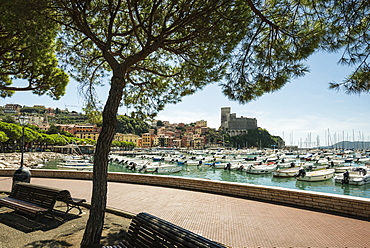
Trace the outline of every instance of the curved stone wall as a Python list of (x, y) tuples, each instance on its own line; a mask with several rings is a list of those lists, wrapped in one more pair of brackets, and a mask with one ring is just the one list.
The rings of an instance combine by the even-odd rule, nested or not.
[[(142, 184), (169, 187), (206, 192), (250, 199), (261, 200), (269, 202), (311, 209), (314, 210), (324, 211), (335, 214), (340, 214), (362, 218), (370, 220), (370, 199), (366, 198), (347, 196), (316, 192), (258, 185), (237, 183), (216, 181), (204, 179), (195, 179), (179, 177), (143, 174), (123, 173), (115, 172), (117, 173), (108, 173), (108, 181)], [(92, 172), (88, 171), (62, 170), (49, 170), (33, 169), (31, 171), (32, 177), (61, 178), (92, 180)], [(8, 169), (4, 169), (0, 171), (0, 176), (13, 176), (15, 170)]]

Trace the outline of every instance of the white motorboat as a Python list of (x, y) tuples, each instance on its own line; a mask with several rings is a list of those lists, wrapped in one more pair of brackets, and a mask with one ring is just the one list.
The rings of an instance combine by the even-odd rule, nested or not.
[(360, 165), (362, 166), (349, 166), (335, 167), (334, 170), (335, 168), (335, 173), (343, 173), (347, 171), (350, 171), (359, 172), (363, 170), (369, 170), (369, 167), (364, 165)]
[(333, 178), (335, 171), (334, 169), (325, 169), (307, 172), (303, 169), (300, 169), (296, 178), (297, 180), (302, 181), (307, 181), (311, 182), (318, 181), (322, 181), (327, 180)]
[(87, 160), (69, 160), (69, 161), (61, 163), (60, 164), (60, 165), (65, 166), (76, 166), (74, 167), (83, 166), (93, 166), (93, 163), (91, 161)]
[(326, 169), (328, 168), (328, 165), (316, 164), (317, 163), (307, 162), (303, 163), (305, 164), (301, 164), (302, 167), (309, 171), (314, 171)]
[[(304, 167), (306, 163), (305, 162), (295, 161), (291, 161), (287, 162), (278, 162), (277, 165), (277, 169), (282, 169), (295, 167), (299, 167), (303, 166)], [(313, 163), (312, 164), (313, 166)]]
[(199, 162), (202, 160), (196, 161), (198, 160), (188, 160), (187, 162), (186, 160), (184, 164), (188, 166), (197, 166), (202, 165), (203, 162)]
[(363, 185), (369, 183), (370, 183), (370, 172), (365, 169), (357, 171), (347, 171), (344, 173), (342, 173), (335, 175), (334, 179), (336, 183), (348, 184), (355, 185)]
[(293, 177), (298, 174), (299, 170), (303, 167), (289, 167), (291, 168), (286, 168), (278, 170), (273, 171), (272, 174), (273, 176), (278, 177)]
[(369, 157), (365, 156), (360, 156), (362, 157), (357, 157), (353, 160), (357, 163), (364, 163), (369, 161), (370, 159)]
[(350, 171), (355, 167), (349, 166), (340, 166), (342, 167), (338, 167), (334, 168), (336, 174), (337, 173), (343, 173), (347, 171), (347, 170)]
[(66, 162), (63, 162), (56, 166), (63, 168), (71, 169), (84, 170), (84, 169), (91, 170), (93, 169), (93, 163), (91, 160), (87, 159), (80, 159), (76, 158), (78, 159), (73, 159), (63, 160)]
[(86, 165), (82, 166), (81, 165), (79, 166), (78, 166), (74, 165), (76, 166), (70, 165), (72, 166), (64, 165), (58, 165), (58, 167), (66, 168), (67, 169), (82, 170), (93, 170), (93, 166), (92, 165), (90, 166)]
[(229, 164), (227, 163), (218, 162), (214, 162), (212, 163), (204, 163), (204, 165), (208, 166), (215, 169), (223, 169)]
[(247, 173), (254, 174), (263, 174), (272, 173), (272, 171), (276, 170), (277, 165), (275, 164), (266, 165), (268, 164), (263, 164), (261, 165), (250, 165), (246, 170)]
[[(254, 166), (254, 163), (231, 163), (230, 168), (229, 166), (230, 170), (239, 171), (247, 171), (247, 170), (250, 166)], [(227, 167), (226, 169), (228, 169)]]
[(182, 170), (182, 167), (172, 164), (164, 164), (160, 162), (156, 162), (152, 163), (148, 163), (144, 165), (137, 171), (141, 172), (156, 173), (160, 173), (165, 174), (178, 172)]

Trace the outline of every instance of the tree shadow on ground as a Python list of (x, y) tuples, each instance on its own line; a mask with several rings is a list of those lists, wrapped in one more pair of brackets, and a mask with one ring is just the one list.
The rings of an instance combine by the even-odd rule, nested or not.
[(23, 247), (26, 248), (59, 248), (68, 247), (72, 247), (73, 245), (65, 241), (51, 240), (44, 240), (40, 241), (36, 241), (29, 244)]
[(119, 229), (121, 230), (110, 230), (108, 234), (104, 236), (102, 236), (102, 244), (105, 245), (109, 245), (114, 247), (114, 245), (118, 245), (121, 241), (126, 239), (127, 235), (127, 231), (125, 230)]
[(0, 213), (0, 221), (1, 223), (25, 233), (29, 233), (37, 230), (46, 231), (57, 228), (61, 225), (67, 221), (78, 218), (81, 216), (71, 214), (67, 214), (64, 219), (64, 212), (58, 211), (53, 211), (51, 215), (42, 216), (37, 223), (36, 221), (36, 217), (31, 215), (26, 214), (17, 212), (17, 211), (5, 208), (1, 208)]

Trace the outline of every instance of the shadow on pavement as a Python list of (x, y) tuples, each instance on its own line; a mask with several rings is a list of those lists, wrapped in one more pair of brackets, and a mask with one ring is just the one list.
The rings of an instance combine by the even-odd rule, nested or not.
[(40, 218), (36, 224), (36, 217), (31, 215), (23, 214), (25, 213), (20, 213), (16, 211), (5, 207), (0, 207), (0, 222), (5, 225), (18, 230), (25, 233), (28, 233), (39, 230), (44, 231), (48, 231), (57, 228), (61, 225), (68, 221), (81, 217), (75, 214), (67, 214), (64, 220), (64, 211), (59, 210), (55, 208), (51, 215), (47, 215)]

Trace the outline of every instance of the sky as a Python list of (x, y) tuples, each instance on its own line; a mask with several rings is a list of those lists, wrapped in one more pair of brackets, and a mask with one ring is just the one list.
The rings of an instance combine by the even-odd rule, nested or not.
[[(267, 130), (270, 134), (279, 136), (285, 140), (286, 145), (295, 145), (301, 147), (309, 147), (330, 145), (343, 140), (354, 141), (370, 141), (370, 94), (357, 94), (347, 95), (343, 91), (329, 90), (329, 82), (341, 82), (353, 69), (336, 64), (341, 54), (325, 54), (319, 53), (314, 55), (306, 62), (310, 67), (310, 72), (303, 77), (293, 80), (277, 92), (267, 94), (251, 102), (244, 105), (231, 101), (223, 95), (217, 82), (192, 95), (186, 97), (178, 104), (167, 105), (164, 110), (159, 113), (156, 119), (173, 123), (191, 123), (200, 120), (206, 120), (210, 128), (219, 128), (221, 124), (221, 107), (231, 107), (231, 113), (235, 113), (237, 117), (242, 117), (256, 118), (258, 126)], [(0, 106), (11, 103), (29, 106), (42, 105), (49, 107), (72, 110), (80, 112), (83, 104), (83, 99), (78, 93), (78, 84), (73, 80), (67, 87), (66, 95), (56, 102), (49, 97), (34, 95), (28, 92), (17, 92), (10, 98), (0, 99)], [(99, 89), (98, 93), (104, 103), (108, 90), (108, 86)], [(122, 107), (118, 114), (125, 114), (128, 110)]]

